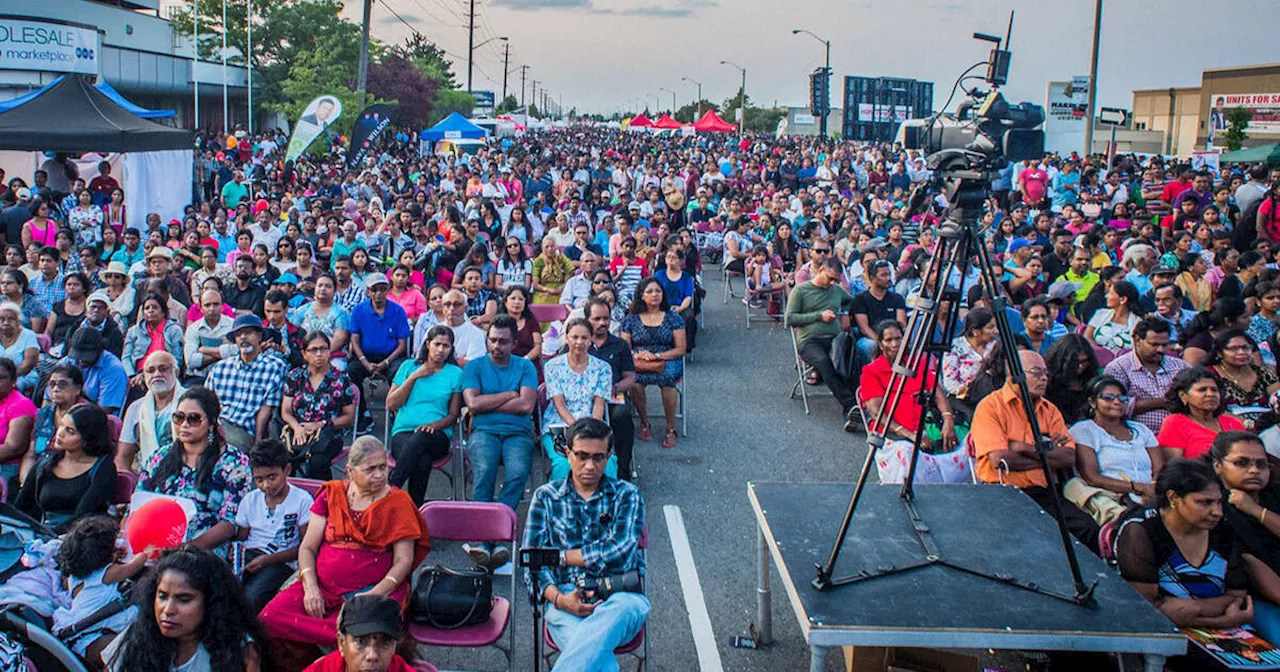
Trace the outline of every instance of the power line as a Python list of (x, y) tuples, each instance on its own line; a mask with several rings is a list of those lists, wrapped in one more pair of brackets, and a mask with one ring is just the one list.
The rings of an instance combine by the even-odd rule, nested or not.
[(420, 0), (413, 0), (418, 6), (427, 16), (438, 24), (448, 27), (457, 28), (465, 27), (458, 23), (451, 23), (440, 18), (435, 14)]
[[(431, 40), (420, 32), (389, 5), (386, 0), (378, 0), (378, 2), (394, 16), (398, 20), (403, 24), (415, 35), (421, 37), (429, 41)], [(457, 60), (464, 60), (462, 57), (445, 49), (438, 44), (432, 41), (432, 44), (443, 53)]]

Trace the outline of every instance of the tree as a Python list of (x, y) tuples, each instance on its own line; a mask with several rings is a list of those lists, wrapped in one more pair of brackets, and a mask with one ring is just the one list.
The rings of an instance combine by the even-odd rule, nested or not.
[(395, 101), (392, 107), (395, 124), (425, 127), (431, 118), (432, 109), (438, 99), (439, 81), (418, 69), (410, 59), (406, 50), (398, 47), (392, 50), (380, 61), (369, 65), (367, 87), (369, 93), (380, 98)]
[[(198, 0), (199, 36), (199, 54), (202, 59), (221, 61), (223, 22), (223, 0)], [(246, 47), (246, 30), (247, 8), (245, 0), (226, 0), (228, 63), (243, 64)], [(189, 37), (193, 32), (194, 18), (191, 5), (176, 10), (173, 16), (173, 29), (178, 36)], [(240, 53), (233, 56), (229, 53), (233, 48)]]
[(496, 108), (495, 112), (499, 114), (512, 111), (516, 109), (520, 106), (517, 98), (513, 95), (509, 94), (502, 100)]
[(446, 53), (419, 33), (415, 33), (406, 40), (403, 46), (406, 56), (419, 71), (437, 80), (441, 88), (448, 89), (457, 89), (458, 85), (450, 62), (446, 57)]
[(437, 100), (430, 110), (428, 117), (428, 125), (433, 125), (456, 111), (464, 116), (470, 116), (475, 106), (475, 98), (467, 92), (455, 90), (448, 90), (441, 88), (438, 92)]
[(1246, 129), (1253, 116), (1251, 111), (1242, 107), (1236, 107), (1227, 111), (1226, 119), (1228, 124), (1225, 134), (1225, 140), (1229, 151), (1236, 151), (1240, 149), (1243, 143), (1248, 137)]
[(705, 99), (689, 103), (683, 106), (673, 115), (675, 119), (684, 123), (694, 123), (703, 114), (709, 109), (719, 113), (719, 108), (712, 102)]
[[(288, 75), (281, 82), (282, 98), (266, 105), (267, 109), (282, 113), (292, 122), (298, 119), (311, 100), (320, 95), (333, 95), (339, 99), (343, 107), (342, 116), (330, 127), (335, 132), (345, 134), (349, 132), (355, 119), (362, 109), (359, 95), (355, 91), (357, 61), (333, 57), (344, 49), (339, 36), (331, 36), (317, 45), (317, 49), (299, 54), (288, 71)], [(365, 105), (388, 101), (366, 96)]]
[(529, 103), (527, 110), (527, 116), (534, 118), (541, 118), (542, 115), (538, 108), (535, 104)]

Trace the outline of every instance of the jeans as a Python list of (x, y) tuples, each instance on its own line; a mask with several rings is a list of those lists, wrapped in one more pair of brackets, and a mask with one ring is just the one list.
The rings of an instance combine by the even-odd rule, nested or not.
[[(286, 580), (293, 574), (294, 570), (286, 563), (276, 563), (253, 573), (246, 572), (242, 578), (242, 582), (246, 597), (254, 613), (260, 612), (271, 599), (275, 597)], [(258, 550), (250, 550), (245, 553), (245, 563), (265, 553)]]
[[(367, 396), (363, 390), (363, 383), (372, 376), (371, 372), (357, 359), (352, 355), (347, 368), (347, 375), (356, 386), (361, 389), (360, 407), (357, 411), (358, 415), (362, 416), (368, 411)], [(402, 356), (389, 362), (385, 372), (379, 376), (389, 381), (394, 377), (399, 367), (406, 358)], [(365, 352), (365, 357), (372, 365), (387, 360), (390, 353), (375, 355)]]
[[(561, 652), (554, 668), (556, 672), (614, 672), (620, 669), (612, 650), (631, 641), (644, 625), (650, 610), (650, 604), (646, 596), (638, 593), (620, 592), (597, 604), (593, 612), (584, 618), (562, 611), (547, 602), (545, 612), (546, 624), (552, 639)], [(559, 586), (561, 591), (567, 593), (577, 588), (572, 583)]]
[(416, 505), (421, 506), (425, 500), (433, 463), (449, 454), (451, 441), (448, 435), (443, 432), (433, 432), (401, 431), (391, 436), (390, 449), (397, 462), (389, 477), (389, 483), (401, 488), (408, 481), (406, 490)]
[[(567, 457), (556, 451), (554, 447), (554, 442), (550, 434), (543, 434), (540, 439), (542, 450), (549, 460), (551, 467), (550, 481), (554, 481), (567, 478), (570, 474), (571, 469)], [(618, 459), (616, 455), (610, 455), (605, 465), (605, 475), (611, 478), (618, 478)]]
[(607, 404), (608, 420), (614, 435), (614, 451), (617, 458), (617, 468), (620, 479), (630, 481), (632, 473), (632, 461), (635, 432), (635, 426), (630, 403), (621, 404)]
[(877, 357), (878, 347), (875, 340), (864, 336), (858, 336), (856, 343), (856, 347), (859, 366), (865, 366), (871, 363)]
[(855, 404), (853, 392), (837, 372), (830, 356), (831, 346), (834, 338), (818, 337), (810, 337), (800, 342), (798, 350), (801, 359), (814, 368), (839, 402), (843, 411), (847, 413)]
[(1265, 599), (1255, 596), (1252, 600), (1255, 612), (1255, 616), (1251, 624), (1260, 636), (1267, 641), (1272, 643), (1280, 641), (1280, 606)]
[(467, 449), (473, 470), (473, 501), (493, 502), (499, 464), (503, 465), (505, 470), (501, 492), (497, 500), (515, 511), (519, 505), (531, 467), (533, 448), (533, 436), (531, 431), (501, 434), (482, 430), (474, 430), (468, 442)]

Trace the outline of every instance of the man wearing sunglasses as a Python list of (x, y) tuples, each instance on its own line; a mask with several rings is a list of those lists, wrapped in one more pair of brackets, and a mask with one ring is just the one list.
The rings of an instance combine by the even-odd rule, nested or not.
[(632, 640), (647, 620), (651, 605), (644, 593), (616, 590), (603, 599), (578, 587), (579, 579), (599, 579), (632, 571), (645, 576), (645, 560), (638, 546), (646, 522), (643, 498), (633, 484), (605, 476), (605, 466), (612, 452), (612, 434), (607, 423), (589, 417), (576, 420), (566, 431), (566, 453), (571, 470), (569, 478), (544, 484), (534, 492), (527, 516), (523, 547), (559, 549), (559, 563), (537, 569), (548, 633), (562, 653), (556, 663), (556, 671), (591, 671), (617, 668), (612, 650)]

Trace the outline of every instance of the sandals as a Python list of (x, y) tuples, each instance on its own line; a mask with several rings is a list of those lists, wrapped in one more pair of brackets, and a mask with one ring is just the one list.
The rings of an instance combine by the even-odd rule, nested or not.
[(674, 429), (670, 429), (667, 431), (661, 446), (664, 448), (674, 448), (677, 440), (677, 434)]
[(636, 436), (636, 440), (647, 442), (652, 441), (652, 436), (651, 425), (646, 422), (637, 429)]

